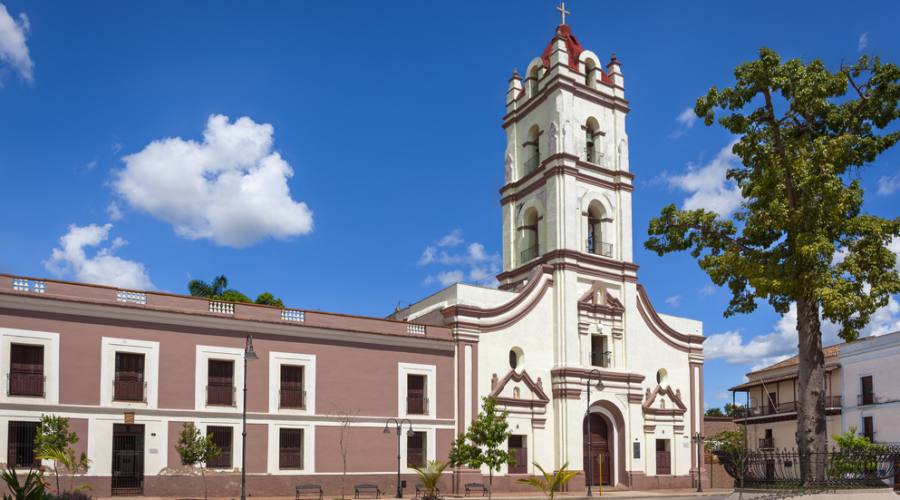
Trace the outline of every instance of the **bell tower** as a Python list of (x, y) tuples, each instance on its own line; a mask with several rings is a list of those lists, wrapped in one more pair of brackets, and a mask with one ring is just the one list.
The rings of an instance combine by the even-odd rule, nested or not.
[(597, 54), (583, 48), (564, 19), (568, 12), (562, 8), (563, 19), (542, 54), (530, 61), (523, 76), (515, 70), (509, 81), (503, 125), (507, 135), (505, 158), (505, 182), (500, 191), (503, 216), (503, 271), (498, 278), (503, 289), (516, 289), (523, 285), (535, 265), (566, 263), (598, 273), (605, 271), (620, 273), (623, 264), (632, 262), (631, 205), (632, 175), (629, 171), (628, 148), (625, 120), (629, 107), (624, 95), (624, 82), (619, 61), (612, 55), (604, 68)]

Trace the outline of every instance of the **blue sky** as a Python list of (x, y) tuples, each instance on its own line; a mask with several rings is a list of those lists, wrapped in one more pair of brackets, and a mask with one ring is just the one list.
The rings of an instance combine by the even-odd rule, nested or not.
[[(506, 84), (513, 67), (524, 68), (550, 40), (559, 17), (553, 2), (59, 2), (3, 0), (0, 19), (0, 272), (71, 279), (116, 280), (182, 293), (188, 280), (226, 273), (233, 286), (253, 296), (268, 289), (295, 307), (382, 316), (399, 302), (412, 302), (442, 287), (441, 280), (489, 281), (500, 249), (499, 189), (503, 176), (504, 135), (500, 127)], [(634, 194), (635, 260), (658, 310), (704, 320), (707, 341), (706, 401), (715, 406), (730, 399), (724, 391), (752, 367), (792, 353), (792, 318), (780, 318), (765, 305), (752, 315), (722, 318), (728, 295), (714, 288), (688, 255), (656, 256), (642, 249), (649, 219), (666, 204), (726, 207), (735, 199), (721, 172), (733, 159), (724, 150), (732, 139), (722, 128), (708, 128), (682, 114), (709, 86), (730, 84), (733, 68), (767, 45), (786, 57), (823, 58), (832, 68), (865, 52), (900, 62), (900, 44), (895, 31), (900, 3), (874, 2), (849, 14), (846, 2), (760, 2), (735, 4), (730, 2), (569, 2), (569, 23), (585, 47), (606, 58), (614, 51), (622, 63), (627, 96), (633, 106), (627, 122), (636, 187)], [(895, 148), (862, 173), (867, 211), (896, 218), (900, 189), (900, 152)], [(900, 307), (894, 301), (865, 333), (900, 328)], [(420, 264), (425, 248), (443, 243), (453, 262)], [(255, 174), (239, 184), (248, 165)]]

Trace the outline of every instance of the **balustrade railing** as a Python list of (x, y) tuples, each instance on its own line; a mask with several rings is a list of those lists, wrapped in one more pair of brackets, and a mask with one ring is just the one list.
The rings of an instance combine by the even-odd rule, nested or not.
[(594, 241), (590, 238), (588, 238), (585, 243), (585, 248), (587, 253), (604, 256), (605, 257), (612, 257), (613, 249), (613, 245), (610, 243), (602, 242), (598, 241)]

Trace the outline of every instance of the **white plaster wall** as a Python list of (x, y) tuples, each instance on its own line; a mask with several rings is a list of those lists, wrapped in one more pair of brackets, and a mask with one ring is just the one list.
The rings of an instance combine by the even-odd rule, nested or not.
[[(872, 416), (876, 442), (900, 442), (900, 393), (900, 387), (897, 383), (900, 378), (900, 332), (875, 338), (867, 339), (842, 346), (839, 357), (843, 398), (843, 408), (842, 431), (847, 431), (851, 426), (856, 427), (858, 433), (862, 433), (864, 416)], [(861, 380), (863, 376), (872, 376), (874, 393), (878, 404), (860, 406)]]

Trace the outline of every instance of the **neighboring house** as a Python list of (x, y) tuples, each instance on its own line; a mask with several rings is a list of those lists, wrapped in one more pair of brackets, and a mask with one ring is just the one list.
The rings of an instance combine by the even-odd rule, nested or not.
[[(833, 436), (855, 427), (858, 434), (869, 437), (873, 442), (900, 442), (900, 430), (896, 424), (900, 421), (900, 390), (896, 383), (900, 376), (900, 331), (885, 335), (867, 337), (851, 342), (824, 347), (826, 378), (826, 424), (830, 446), (834, 446)], [(735, 395), (735, 403), (744, 407), (735, 418), (735, 422), (747, 425), (748, 446), (752, 449), (796, 448), (796, 422), (798, 394), (798, 356), (786, 360), (747, 374), (748, 381), (730, 389)]]
[[(534, 461), (553, 471), (567, 463), (594, 484), (640, 489), (692, 486), (702, 471), (690, 436), (703, 432), (703, 325), (698, 321), (658, 313), (638, 280), (632, 240), (632, 191), (625, 118), (629, 110), (620, 63), (612, 56), (608, 64), (580, 45), (568, 25), (561, 24), (541, 55), (529, 63), (524, 81), (515, 72), (509, 83), (502, 128), (506, 130), (505, 183), (501, 189), (503, 268), (497, 289), (455, 284), (384, 319), (213, 301), (194, 297), (0, 275), (0, 369), (8, 376), (8, 390), (0, 402), (0, 442), (16, 465), (32, 464), (35, 423), (43, 412), (69, 417), (92, 463), (87, 478), (96, 494), (196, 495), (197, 486), (180, 472), (175, 445), (183, 422), (193, 422), (215, 439), (225, 453), (208, 465), (219, 472), (209, 476), (212, 496), (234, 496), (240, 468), (242, 387), (247, 380), (247, 467), (249, 492), (256, 496), (290, 495), (296, 483), (319, 482), (333, 497), (342, 470), (339, 440), (344, 414), (353, 415), (348, 484), (373, 483), (394, 492), (398, 450), (394, 432), (383, 433), (387, 418), (408, 418), (414, 432), (401, 436), (399, 453), (408, 494), (416, 483), (410, 465), (446, 458), (452, 441), (478, 415), (482, 397), (493, 396), (509, 415), (511, 436), (507, 445), (518, 464), (501, 469), (492, 482), (497, 491), (525, 488), (514, 480), (535, 472)], [(252, 334), (259, 359), (242, 368), (245, 335)]]
[[(746, 424), (749, 449), (796, 448), (797, 407), (799, 399), (798, 364), (800, 359), (795, 356), (767, 367), (747, 374), (748, 381), (730, 389), (735, 395), (735, 403), (742, 406), (735, 418), (736, 422)], [(834, 444), (831, 435), (841, 430), (842, 390), (838, 356), (840, 345), (834, 345), (823, 348), (826, 375), (825, 389), (826, 424), (829, 435), (829, 446)]]
[(843, 346), (838, 357), (842, 372), (844, 401), (842, 420), (842, 429), (846, 431), (852, 426), (856, 428), (858, 433), (867, 436), (874, 442), (893, 443), (900, 443), (900, 360), (900, 331), (870, 339), (865, 342), (854, 342)]

